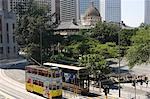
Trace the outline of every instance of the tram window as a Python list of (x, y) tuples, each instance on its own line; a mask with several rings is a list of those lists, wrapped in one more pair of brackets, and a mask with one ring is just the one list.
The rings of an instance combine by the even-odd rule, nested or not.
[(49, 90), (52, 90), (52, 85), (49, 85)]
[(35, 79), (33, 83), (36, 85), (40, 85), (37, 83), (40, 83), (36, 80)]
[(39, 81), (39, 86), (43, 87), (43, 82)]
[(49, 72), (49, 77), (51, 77), (51, 72)]
[(35, 84), (35, 80), (33, 80), (33, 84)]
[(42, 71), (40, 69), (38, 72), (39, 75), (42, 75)]
[(31, 83), (31, 79), (29, 78), (27, 82), (27, 83)]
[(57, 86), (57, 89), (59, 89), (59, 86)]
[(55, 78), (55, 72), (52, 72), (52, 77)]
[(53, 90), (56, 90), (56, 85), (53, 85)]
[(48, 71), (45, 71), (45, 77), (48, 77)]
[(56, 78), (60, 77), (60, 75), (58, 71), (56, 73), (55, 71), (56, 77)]

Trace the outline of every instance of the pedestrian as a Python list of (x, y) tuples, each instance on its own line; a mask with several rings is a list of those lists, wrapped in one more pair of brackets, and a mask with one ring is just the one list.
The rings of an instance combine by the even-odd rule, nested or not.
[(148, 83), (149, 81), (147, 79), (146, 84), (146, 89), (148, 87)]

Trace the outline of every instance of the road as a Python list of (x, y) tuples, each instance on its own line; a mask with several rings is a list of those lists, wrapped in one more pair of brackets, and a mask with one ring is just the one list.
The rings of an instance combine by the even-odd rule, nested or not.
[[(4, 71), (6, 70), (1, 68), (3, 68), (9, 65), (4, 66), (4, 64), (3, 66), (1, 62), (0, 68), (1, 66), (0, 71), (0, 79), (1, 77), (0, 82), (0, 92), (2, 92), (8, 95), (9, 96), (13, 97), (15, 99), (44, 99), (43, 97), (36, 95), (32, 93), (27, 92), (25, 89), (25, 88), (24, 84), (18, 82), (12, 79), (6, 75)], [(3, 99), (7, 98), (9, 97), (6, 97)], [(14, 75), (13, 75), (14, 77), (16, 76)]]

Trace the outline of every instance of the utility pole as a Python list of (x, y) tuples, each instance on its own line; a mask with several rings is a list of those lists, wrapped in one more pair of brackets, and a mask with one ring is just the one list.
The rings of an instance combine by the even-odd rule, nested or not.
[(40, 61), (42, 67), (42, 32), (40, 27)]

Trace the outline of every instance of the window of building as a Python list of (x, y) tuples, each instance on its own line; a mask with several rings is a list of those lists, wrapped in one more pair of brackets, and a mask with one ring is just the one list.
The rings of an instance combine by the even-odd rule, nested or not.
[(14, 45), (14, 53), (16, 53), (16, 47)]
[(3, 54), (3, 47), (0, 47), (0, 54)]
[(3, 43), (3, 38), (1, 33), (0, 36), (0, 43)]
[(14, 31), (15, 27), (15, 24), (14, 23), (12, 25)]
[(7, 43), (9, 43), (9, 34), (7, 34)]
[(13, 43), (15, 43), (15, 36), (13, 36)]
[(9, 32), (9, 25), (10, 24), (6, 23), (6, 31)]
[(7, 47), (7, 53), (10, 53), (10, 49), (11, 48)]

